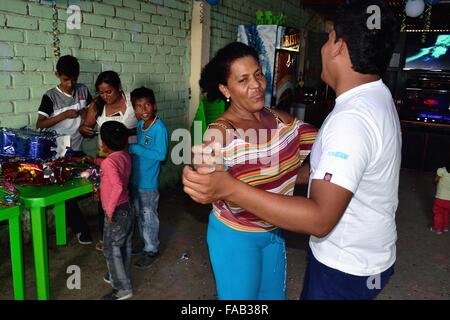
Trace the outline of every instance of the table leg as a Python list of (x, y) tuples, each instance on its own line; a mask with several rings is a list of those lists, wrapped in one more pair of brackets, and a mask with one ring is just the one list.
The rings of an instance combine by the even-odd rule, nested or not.
[(14, 217), (9, 219), (9, 224), (10, 244), (11, 252), (12, 270), (13, 278), (14, 296), (16, 300), (25, 300), (24, 275), (23, 263), (22, 242), (22, 233), (20, 221), (20, 214), (18, 210), (18, 214)]
[(65, 201), (62, 201), (62, 202), (55, 204), (54, 209), (55, 220), (56, 232), (56, 244), (59, 246), (66, 245), (67, 241), (66, 236), (66, 227), (65, 206)]
[(48, 270), (47, 236), (46, 235), (46, 221), (45, 208), (37, 207), (31, 207), (30, 210), (32, 232), (32, 236), (34, 256), (34, 261), (36, 277), (37, 300), (48, 300), (50, 295), (49, 285)]

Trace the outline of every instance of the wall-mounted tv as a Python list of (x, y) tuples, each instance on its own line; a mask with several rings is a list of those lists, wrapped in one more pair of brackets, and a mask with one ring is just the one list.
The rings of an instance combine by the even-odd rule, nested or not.
[(426, 33), (425, 43), (423, 42), (422, 33), (409, 33), (406, 39), (406, 44), (405, 63), (404, 70), (410, 70), (417, 69), (422, 70), (437, 71), (450, 70), (450, 34), (434, 33)]

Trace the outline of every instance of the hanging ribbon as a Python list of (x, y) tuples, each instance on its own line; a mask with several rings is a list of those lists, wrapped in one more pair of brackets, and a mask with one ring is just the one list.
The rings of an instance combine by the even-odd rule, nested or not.
[(60, 44), (59, 35), (60, 33), (58, 27), (58, 13), (56, 3), (54, 0), (53, 5), (53, 17), (52, 15), (53, 21), (52, 29), (53, 37), (53, 50), (54, 56), (55, 58), (59, 58), (61, 54), (60, 51)]
[(403, 11), (402, 18), (400, 32), (402, 32), (406, 31), (406, 10), (405, 7)]
[(431, 24), (432, 6), (431, 2), (430, 4), (427, 4), (427, 9), (426, 7), (425, 13), (424, 31), (422, 34), (421, 38), (421, 42), (424, 43), (426, 42), (427, 34), (429, 32)]

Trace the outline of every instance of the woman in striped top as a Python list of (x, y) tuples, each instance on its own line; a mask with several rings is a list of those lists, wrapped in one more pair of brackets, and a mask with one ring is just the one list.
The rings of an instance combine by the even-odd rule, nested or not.
[[(257, 53), (250, 47), (242, 43), (234, 42), (218, 51), (216, 55), (203, 69), (200, 85), (209, 100), (224, 98), (231, 103), (229, 108), (217, 121), (209, 126), (204, 138), (205, 143), (219, 143), (224, 167), (234, 177), (252, 186), (268, 191), (285, 195), (292, 195), (300, 166), (310, 151), (316, 135), (316, 129), (282, 112), (276, 112), (264, 106), (264, 96), (266, 88), (266, 79), (261, 70)], [(213, 205), (209, 220), (207, 239), (219, 299), (284, 299), (286, 287), (286, 258), (285, 243), (280, 229), (232, 203), (217, 200)], [(205, 169), (198, 165), (197, 170)]]

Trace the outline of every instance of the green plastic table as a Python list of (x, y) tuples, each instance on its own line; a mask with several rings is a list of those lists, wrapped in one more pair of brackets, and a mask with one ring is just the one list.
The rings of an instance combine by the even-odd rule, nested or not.
[(12, 272), (13, 280), (14, 296), (16, 300), (22, 300), (25, 298), (24, 279), (23, 259), (22, 246), (22, 235), (20, 219), (20, 211), (19, 206), (7, 207), (0, 206), (0, 221), (8, 220), (9, 226), (10, 248), (11, 252), (11, 256)]
[(56, 244), (60, 246), (67, 244), (66, 235), (65, 201), (92, 192), (92, 184), (84, 179), (79, 178), (68, 181), (62, 186), (58, 185), (38, 186), (16, 186), (20, 193), (20, 199), (24, 207), (30, 209), (32, 236), (36, 282), (37, 300), (48, 300), (50, 297), (50, 292), (48, 270), (48, 262), (45, 207), (54, 205), (54, 210), (56, 230)]

